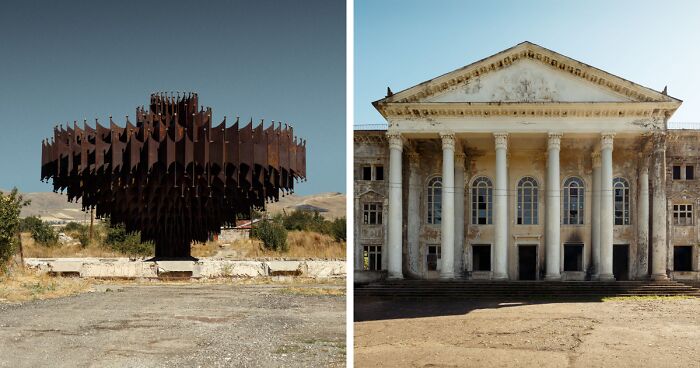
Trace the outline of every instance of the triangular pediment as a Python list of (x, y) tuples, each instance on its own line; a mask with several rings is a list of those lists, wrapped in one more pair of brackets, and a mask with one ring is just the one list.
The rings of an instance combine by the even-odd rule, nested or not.
[(507, 67), (473, 78), (466, 82), (440, 92), (425, 97), (422, 102), (467, 102), (471, 103), (488, 102), (526, 103), (533, 102), (634, 102), (631, 98), (624, 95), (552, 68), (534, 60), (524, 59), (511, 64)]
[(552, 103), (560, 102), (579, 103), (667, 102), (680, 104), (681, 101), (665, 94), (629, 81), (529, 42), (525, 42), (484, 59), (394, 94), (390, 93), (387, 97), (373, 103), (381, 111), (381, 106), (386, 104), (403, 103)]

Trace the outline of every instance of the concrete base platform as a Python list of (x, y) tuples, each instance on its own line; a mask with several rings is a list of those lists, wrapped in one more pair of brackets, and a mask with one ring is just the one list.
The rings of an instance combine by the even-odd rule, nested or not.
[(197, 261), (163, 261), (133, 260), (125, 258), (28, 258), (24, 260), (28, 266), (43, 272), (59, 275), (65, 275), (94, 278), (117, 278), (121, 279), (160, 278), (246, 278), (280, 276), (292, 276), (317, 279), (330, 278), (346, 278), (346, 265), (345, 261), (308, 260), (304, 261), (241, 261), (214, 259), (201, 259)]

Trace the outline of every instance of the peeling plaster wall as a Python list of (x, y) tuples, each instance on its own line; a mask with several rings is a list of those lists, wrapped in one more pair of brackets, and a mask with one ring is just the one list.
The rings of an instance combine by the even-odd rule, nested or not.
[(524, 59), (516, 62), (504, 69), (478, 77), (443, 93), (426, 98), (426, 102), (547, 102), (555, 101), (566, 102), (580, 101), (597, 102), (621, 102), (629, 100), (602, 88), (593, 85), (576, 77), (556, 71), (538, 61)]

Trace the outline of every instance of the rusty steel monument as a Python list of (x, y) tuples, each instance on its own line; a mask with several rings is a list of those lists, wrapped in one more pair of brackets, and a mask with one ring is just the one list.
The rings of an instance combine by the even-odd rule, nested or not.
[(75, 121), (72, 127), (56, 126), (53, 138), (42, 142), (41, 181), (53, 179), (54, 192), (66, 191), (69, 201), (82, 200), (83, 210), (94, 209), (96, 217), (109, 217), (112, 223), (123, 223), (127, 231), (140, 231), (143, 241), (154, 241), (156, 259), (190, 258), (191, 241), (207, 241), (210, 234), (219, 232), (223, 224), (231, 223), (240, 215), (247, 216), (252, 208), (264, 208), (266, 202), (278, 201), (280, 194), (293, 192), (295, 181), (306, 179), (306, 142), (294, 136), (292, 126), (274, 122), (266, 128), (262, 122), (255, 127), (252, 120), (240, 127), (238, 119), (227, 127), (226, 118), (217, 126), (212, 126), (212, 108), (199, 108), (197, 93), (156, 93), (151, 95), (148, 111), (142, 106), (136, 109), (136, 121), (133, 125), (127, 116), (125, 128), (116, 125), (110, 116), (109, 128), (95, 122), (95, 129), (85, 122), (82, 129)]

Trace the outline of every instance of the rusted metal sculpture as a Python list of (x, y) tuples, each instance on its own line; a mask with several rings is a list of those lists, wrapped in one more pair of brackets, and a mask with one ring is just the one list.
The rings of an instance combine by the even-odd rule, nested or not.
[(109, 216), (112, 223), (123, 223), (127, 231), (141, 231), (142, 241), (155, 241), (157, 259), (190, 258), (190, 245), (192, 241), (206, 242), (210, 234), (219, 232), (222, 225), (234, 221), (238, 215), (247, 216), (252, 208), (264, 208), (265, 202), (278, 200), (280, 193), (293, 192), (295, 180), (303, 180), (306, 176), (306, 142), (293, 136), (293, 127), (280, 123), (264, 128), (262, 122), (254, 128), (252, 120), (239, 129), (239, 120), (227, 127), (225, 118), (218, 126), (212, 126), (212, 108), (199, 109), (197, 94), (151, 94), (149, 110), (137, 108), (135, 125), (127, 119), (125, 127), (117, 126), (110, 117), (109, 129), (95, 122), (95, 129), (85, 122), (82, 129), (74, 122), (73, 127), (55, 127), (53, 140), (42, 142), (42, 181), (52, 179), (55, 192), (66, 190), (69, 202), (81, 199), (83, 210), (95, 209), (97, 217)]

